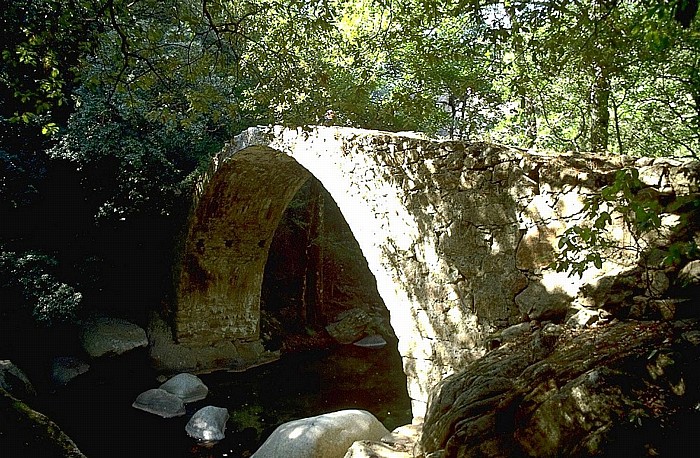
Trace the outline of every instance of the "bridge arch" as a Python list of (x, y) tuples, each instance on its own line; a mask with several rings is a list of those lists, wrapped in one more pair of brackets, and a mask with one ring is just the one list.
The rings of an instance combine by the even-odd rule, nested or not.
[[(199, 185), (182, 250), (176, 281), (176, 305), (173, 319), (175, 339), (182, 348), (195, 349), (195, 359), (213, 347), (217, 349), (203, 366), (226, 366), (226, 348), (244, 360), (259, 341), (260, 297), (264, 268), (273, 234), (289, 201), (308, 177), (315, 176), (335, 200), (353, 233), (377, 283), (377, 289), (391, 316), (391, 324), (398, 339), (414, 415), (422, 416), (433, 384), (486, 352), (486, 335), (526, 320), (563, 319), (574, 299), (595, 305), (596, 295), (585, 297), (598, 280), (636, 266), (636, 254), (611, 253), (601, 269), (587, 270), (581, 279), (550, 270), (558, 235), (581, 217), (582, 197), (597, 189), (622, 167), (639, 166), (640, 178), (661, 191), (681, 195), (697, 191), (687, 180), (672, 178), (681, 176), (679, 165), (671, 161), (532, 153), (488, 144), (430, 140), (421, 136), (335, 127), (295, 128), (249, 128), (212, 160), (211, 169)], [(612, 234), (622, 240), (629, 235), (622, 224)]]
[[(174, 322), (175, 336), (179, 344), (189, 347), (215, 346), (222, 342), (254, 342), (259, 340), (261, 286), (270, 243), (284, 211), (300, 187), (312, 174), (323, 185), (337, 204), (351, 229), (376, 280), (379, 293), (391, 315), (391, 323), (399, 340), (400, 349), (409, 378), (409, 395), (422, 403), (427, 399), (427, 389), (409, 375), (418, 368), (414, 361), (417, 349), (429, 362), (433, 348), (421, 348), (411, 336), (416, 334), (430, 337), (434, 332), (426, 321), (419, 330), (416, 325), (420, 306), (413, 304), (420, 299), (414, 294), (417, 287), (405, 273), (401, 261), (406, 253), (415, 261), (416, 240), (420, 238), (421, 227), (405, 206), (404, 180), (396, 175), (407, 158), (406, 145), (398, 144), (398, 150), (388, 150), (390, 134), (350, 129), (317, 128), (312, 131), (251, 129), (240, 136), (214, 159), (210, 171), (199, 186), (184, 245), (177, 281), (177, 301)], [(433, 263), (440, 263), (437, 254), (423, 247), (417, 251)], [(420, 142), (424, 139), (405, 137)]]

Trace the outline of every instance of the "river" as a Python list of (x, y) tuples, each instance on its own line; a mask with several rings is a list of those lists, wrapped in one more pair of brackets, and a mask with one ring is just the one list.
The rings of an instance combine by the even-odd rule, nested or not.
[[(159, 385), (153, 372), (148, 368), (146, 355), (138, 353), (96, 364), (90, 372), (63, 388), (43, 396), (39, 404), (42, 410), (60, 426), (89, 458), (116, 457), (249, 457), (278, 425), (290, 420), (348, 408), (358, 408), (370, 411), (390, 430), (411, 421), (410, 401), (406, 389), (406, 380), (395, 344), (379, 349), (369, 349), (347, 345), (331, 350), (318, 350), (286, 356), (279, 361), (238, 373), (218, 372), (199, 376), (210, 389), (206, 400), (187, 405), (187, 414), (183, 417), (164, 419), (133, 408), (131, 404), (140, 392)], [(227, 424), (226, 439), (211, 446), (200, 445), (185, 433), (185, 424), (195, 411), (207, 404), (227, 408), (231, 416)]]

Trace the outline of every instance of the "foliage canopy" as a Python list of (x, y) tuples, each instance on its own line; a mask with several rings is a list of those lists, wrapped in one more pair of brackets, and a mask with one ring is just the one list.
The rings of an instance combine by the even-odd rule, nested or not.
[[(0, 59), (0, 210), (3, 221), (21, 221), (24, 226), (5, 226), (1, 234), (6, 259), (24, 259), (38, 249), (75, 270), (86, 259), (99, 260), (105, 266), (123, 266), (123, 254), (163, 244), (137, 230), (157, 221), (169, 235), (175, 230), (179, 199), (196, 167), (232, 135), (249, 126), (270, 123), (294, 125), (325, 123), (394, 130), (418, 130), (437, 135), (468, 140), (482, 138), (522, 147), (653, 156), (698, 156), (700, 152), (700, 28), (695, 0), (113, 0), (2, 0)], [(73, 222), (62, 224), (37, 247), (30, 238), (44, 227), (38, 213), (74, 205), (81, 201), (79, 209), (69, 211)], [(139, 234), (130, 245), (97, 250), (90, 243), (78, 244), (75, 239), (104, 240), (119, 234)], [(58, 285), (53, 291), (68, 302), (79, 299)], [(38, 278), (34, 273), (15, 271), (14, 276)], [(575, 234), (591, 240), (595, 232)]]

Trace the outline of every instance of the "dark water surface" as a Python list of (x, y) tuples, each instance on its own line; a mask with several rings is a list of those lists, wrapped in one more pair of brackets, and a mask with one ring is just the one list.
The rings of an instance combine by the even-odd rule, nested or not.
[[(406, 391), (406, 382), (398, 353), (393, 345), (378, 349), (367, 349), (349, 345), (329, 351), (315, 351), (286, 357), (279, 361), (241, 373), (219, 372), (200, 376), (210, 390), (206, 400), (187, 405), (187, 413), (184, 417), (165, 419), (130, 407), (138, 394), (147, 389), (160, 386), (148, 366), (145, 355), (109, 360), (94, 366), (90, 373), (68, 386), (44, 397), (39, 407), (65, 431), (88, 457), (242, 457), (249, 456), (278, 425), (290, 420), (348, 408), (357, 408), (370, 411), (390, 430), (411, 421), (410, 401)], [(199, 445), (185, 433), (185, 424), (195, 411), (207, 405), (229, 408), (230, 415), (224, 440), (212, 446)]]

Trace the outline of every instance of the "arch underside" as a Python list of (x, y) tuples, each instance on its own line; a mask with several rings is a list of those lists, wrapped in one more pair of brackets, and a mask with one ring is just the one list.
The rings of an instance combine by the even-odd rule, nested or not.
[(311, 174), (292, 158), (283, 153), (269, 148), (255, 146), (238, 152), (223, 162), (206, 187), (193, 214), (185, 244), (177, 294), (178, 300), (175, 321), (175, 335), (178, 342), (190, 346), (211, 346), (223, 341), (255, 341), (259, 339), (260, 297), (264, 268), (274, 233), (290, 201)]

